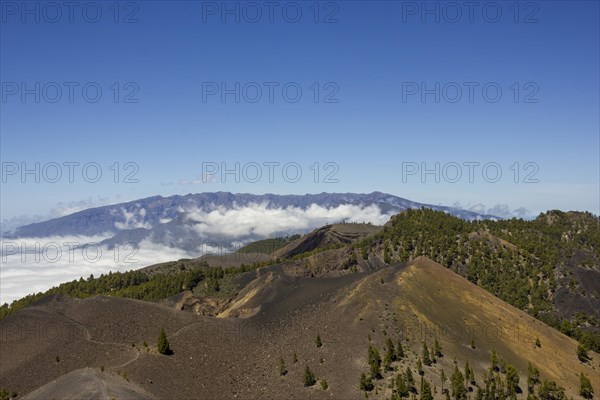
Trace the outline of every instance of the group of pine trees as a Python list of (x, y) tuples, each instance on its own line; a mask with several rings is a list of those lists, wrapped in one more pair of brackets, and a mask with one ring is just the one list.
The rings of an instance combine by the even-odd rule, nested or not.
[(17, 394), (16, 392), (7, 390), (6, 388), (2, 388), (0, 391), (0, 400), (9, 400), (16, 399), (18, 395)]
[[(443, 367), (440, 372), (441, 392), (447, 399), (464, 400), (471, 398), (478, 400), (515, 400), (518, 394), (523, 392), (520, 386), (521, 381), (518, 370), (511, 364), (506, 362), (493, 348), (490, 354), (490, 365), (488, 370), (484, 372), (480, 381), (476, 379), (474, 370), (467, 360), (461, 370), (454, 359), (454, 367), (449, 379), (449, 388), (444, 387), (448, 378)], [(416, 371), (421, 381), (417, 384), (410, 365), (399, 371), (391, 379), (392, 396), (389, 400), (399, 400), (419, 396), (420, 400), (433, 400), (432, 385), (426, 376), (423, 365), (430, 366), (436, 363), (438, 358), (443, 357), (441, 346), (436, 338), (433, 345), (430, 349), (425, 341), (423, 344), (421, 354), (417, 359)], [(369, 373), (361, 373), (358, 388), (366, 393), (376, 389), (376, 382), (383, 379), (387, 372), (397, 370), (391, 363), (404, 359), (405, 355), (401, 340), (395, 347), (391, 338), (386, 338), (383, 363), (378, 350), (373, 344), (369, 344), (367, 355), (367, 361), (369, 365)], [(529, 363), (527, 373), (527, 400), (566, 400), (564, 388), (552, 381), (545, 380), (541, 382), (539, 370)], [(587, 400), (593, 399), (594, 390), (589, 379), (586, 375), (580, 374), (580, 395)], [(468, 393), (475, 392), (474, 398)]]
[(112, 272), (96, 277), (92, 275), (87, 279), (82, 278), (70, 282), (64, 283), (45, 292), (30, 295), (14, 301), (10, 305), (6, 303), (0, 306), (0, 319), (48, 295), (61, 294), (77, 298), (84, 298), (99, 295), (108, 295), (148, 301), (156, 301), (170, 297), (180, 293), (185, 290), (192, 290), (201, 283), (205, 284), (209, 290), (217, 292), (220, 288), (220, 282), (227, 276), (234, 276), (270, 264), (265, 262), (228, 268), (216, 267), (209, 267), (206, 262), (195, 264), (187, 270), (181, 262), (176, 268), (178, 262), (166, 263), (174, 265), (171, 271), (150, 274), (142, 270), (135, 270), (124, 272)]
[[(329, 386), (328, 382), (324, 379), (318, 379), (310, 368), (306, 363), (302, 379), (305, 387), (310, 387), (315, 385), (319, 380), (322, 390), (328, 390)], [(288, 372), (283, 356), (280, 356), (279, 361), (279, 376), (286, 376)], [(317, 348), (321, 348), (323, 345), (320, 334), (316, 334), (315, 343)], [(298, 356), (296, 352), (294, 352), (292, 358), (295, 365), (298, 361)], [(321, 358), (321, 362), (323, 362), (323, 358)]]
[[(596, 254), (600, 244), (600, 220), (591, 214), (571, 215), (557, 211), (552, 211), (542, 215), (532, 222), (517, 219), (497, 221), (465, 221), (450, 215), (428, 209), (414, 210), (410, 209), (393, 217), (380, 233), (357, 242), (353, 246), (366, 260), (372, 252), (382, 254), (386, 263), (408, 261), (419, 256), (426, 256), (458, 273), (507, 302), (578, 340), (585, 350), (600, 352), (600, 335), (580, 328), (586, 325), (600, 327), (600, 320), (593, 316), (580, 313), (571, 321), (559, 318), (552, 302), (552, 293), (557, 289), (556, 268), (577, 251), (581, 250), (591, 255)], [(492, 236), (506, 241), (490, 240)], [(600, 262), (597, 256), (591, 263)]]
[(367, 357), (369, 368), (369, 373), (368, 375), (363, 372), (360, 377), (359, 386), (360, 390), (367, 392), (374, 389), (374, 385), (373, 380), (379, 380), (383, 378), (383, 373), (393, 370), (392, 363), (405, 358), (404, 349), (400, 340), (398, 340), (396, 347), (391, 338), (387, 338), (385, 345), (385, 351), (383, 361), (378, 350), (374, 345), (370, 344), (368, 348)]

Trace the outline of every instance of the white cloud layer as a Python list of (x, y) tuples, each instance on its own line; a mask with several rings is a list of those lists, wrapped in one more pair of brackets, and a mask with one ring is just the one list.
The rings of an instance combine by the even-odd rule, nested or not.
[(183, 250), (145, 241), (137, 247), (125, 244), (116, 246), (112, 249), (97, 244), (108, 237), (50, 237), (48, 238), (32, 238), (13, 240), (3, 240), (0, 244), (0, 304), (9, 303), (28, 294), (44, 291), (53, 286), (82, 277), (97, 276), (113, 271), (124, 271), (142, 268), (156, 263), (194, 257), (199, 255), (187, 253)]
[(231, 209), (220, 207), (210, 210), (192, 210), (187, 212), (187, 220), (193, 224), (191, 228), (204, 237), (215, 235), (226, 236), (234, 238), (255, 235), (267, 237), (283, 233), (302, 232), (328, 224), (345, 221), (350, 222), (370, 222), (377, 225), (381, 225), (388, 221), (392, 214), (382, 214), (379, 208), (375, 205), (365, 207), (353, 205), (341, 205), (336, 207), (328, 208), (313, 204), (305, 209), (295, 207), (281, 208), (269, 208), (267, 203), (251, 204), (245, 207), (235, 207)]
[[(305, 209), (294, 207), (271, 209), (264, 203), (229, 209), (221, 208), (187, 211), (187, 227), (200, 235), (204, 242), (200, 244), (191, 252), (146, 240), (141, 242), (137, 249), (125, 244), (118, 245), (112, 250), (97, 244), (112, 235), (89, 237), (68, 237), (28, 238), (2, 241), (0, 249), (0, 303), (9, 302), (29, 294), (47, 290), (53, 286), (82, 277), (87, 278), (91, 273), (95, 276), (112, 271), (123, 271), (140, 268), (157, 263), (185, 258), (194, 258), (206, 253), (221, 253), (241, 247), (247, 240), (239, 241), (245, 237), (264, 237), (308, 231), (327, 224), (341, 222), (370, 222), (379, 226), (388, 221), (392, 214), (382, 214), (377, 206), (364, 207), (352, 205), (342, 205), (330, 208), (312, 205)], [(124, 221), (117, 227), (124, 229), (150, 226), (145, 220), (145, 209), (139, 209), (133, 213), (122, 210)], [(232, 239), (227, 243), (211, 243), (211, 237), (226, 237)], [(171, 238), (176, 242), (186, 238)]]

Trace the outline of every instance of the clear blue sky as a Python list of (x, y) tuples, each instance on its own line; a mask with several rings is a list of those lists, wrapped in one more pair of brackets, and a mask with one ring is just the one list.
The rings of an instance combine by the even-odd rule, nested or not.
[[(5, 174), (15, 165), (47, 167), (38, 184), (33, 176), (7, 175), (2, 185), (2, 219), (23, 215), (47, 215), (55, 207), (129, 200), (158, 194), (165, 195), (210, 191), (293, 193), (383, 191), (421, 202), (493, 207), (503, 203), (512, 210), (523, 206), (533, 214), (551, 208), (599, 211), (599, 28), (600, 14), (598, 1), (554, 1), (520, 2), (516, 11), (512, 2), (481, 2), (471, 15), (464, 5), (460, 17), (442, 1), (425, 3), (440, 15), (421, 14), (421, 2), (280, 2), (270, 22), (269, 9), (258, 1), (262, 16), (244, 2), (226, 3), (233, 14), (223, 13), (221, 2), (175, 1), (85, 2), (73, 9), (72, 19), (66, 6), (58, 14), (43, 3), (2, 1), (1, 27), (1, 156)], [(298, 162), (304, 174), (298, 183), (287, 182), (276, 167), (273, 183), (267, 180), (268, 167), (262, 166), (263, 178), (256, 183), (226, 175), (226, 182), (202, 182), (203, 162), (234, 163)], [(435, 166), (462, 164), (463, 177), (456, 183), (429, 175), (403, 175), (403, 164)], [(78, 166), (72, 183), (68, 181), (66, 162), (98, 163), (104, 172), (98, 183), (85, 182)], [(486, 182), (478, 166), (470, 183), (464, 162), (497, 163), (504, 173), (497, 183)], [(224, 83), (229, 90), (240, 84), (240, 101), (206, 92)], [(440, 101), (436, 104), (434, 95), (408, 94), (409, 89), (433, 88), (440, 83)], [(326, 161), (336, 163), (338, 183), (324, 183)], [(53, 184), (53, 161), (62, 166), (62, 179)], [(117, 161), (122, 172), (116, 184), (111, 166)], [(466, 82), (475, 82), (473, 102), (469, 101)], [(134, 172), (138, 183), (123, 183), (126, 172)], [(321, 172), (316, 184), (311, 166), (317, 161)], [(273, 102), (269, 101), (268, 82), (275, 82)], [(102, 97), (92, 104), (95, 87), (101, 87)], [(490, 101), (499, 86), (503, 95), (496, 103)], [(295, 87), (300, 87), (303, 96), (294, 104)], [(40, 82), (39, 103), (35, 103), (35, 83)], [(456, 83), (464, 89), (454, 104)], [(62, 97), (53, 103), (57, 86), (62, 87)], [(530, 171), (538, 183), (523, 182)], [(66, 82), (75, 82), (72, 101)], [(139, 169), (123, 169), (126, 162), (134, 162)], [(281, 87), (291, 82), (288, 95), (285, 99)], [(81, 87), (90, 82), (88, 96), (84, 98)], [(515, 162), (519, 163), (518, 183), (514, 183)], [(264, 89), (255, 103), (256, 85)], [(446, 171), (451, 180), (456, 174), (450, 165)], [(21, 98), (23, 86), (34, 93)], [(485, 99), (481, 88), (487, 84), (489, 90)], [(315, 103), (315, 81), (320, 89)], [(103, 14), (93, 23), (97, 9)], [(298, 8), (303, 13), (294, 24)]]

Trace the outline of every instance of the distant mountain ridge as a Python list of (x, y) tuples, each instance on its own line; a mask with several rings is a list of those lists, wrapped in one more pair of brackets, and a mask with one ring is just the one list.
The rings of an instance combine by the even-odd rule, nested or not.
[[(189, 250), (195, 248), (200, 240), (208, 237), (212, 240), (256, 240), (267, 236), (253, 231), (238, 235), (218, 233), (213, 234), (198, 232), (198, 225), (203, 223), (203, 219), (190, 218), (190, 213), (201, 211), (205, 213), (217, 210), (221, 212), (253, 206), (260, 205), (266, 210), (287, 209), (307, 210), (314, 205), (329, 209), (347, 205), (363, 208), (377, 206), (381, 215), (393, 215), (405, 210), (425, 207), (445, 212), (466, 220), (483, 219), (495, 219), (493, 215), (484, 215), (461, 209), (420, 203), (385, 193), (373, 192), (368, 194), (346, 193), (328, 193), (297, 195), (256, 194), (221, 192), (203, 193), (171, 196), (167, 197), (155, 196), (128, 202), (87, 209), (62, 217), (23, 226), (16, 229), (11, 237), (87, 236), (94, 236), (107, 234), (114, 235), (103, 244), (112, 245), (119, 242), (131, 242), (138, 243), (146, 239), (173, 247)], [(304, 233), (323, 224), (323, 220), (310, 226), (292, 231), (285, 229), (270, 234)]]

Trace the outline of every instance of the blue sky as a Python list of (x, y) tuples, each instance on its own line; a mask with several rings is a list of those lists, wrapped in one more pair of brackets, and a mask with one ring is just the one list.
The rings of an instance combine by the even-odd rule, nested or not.
[[(281, 2), (274, 8), (271, 22), (264, 2), (228, 2), (228, 14), (220, 2), (183, 1), (79, 2), (71, 17), (63, 5), (59, 15), (44, 2), (2, 1), (0, 48), (1, 98), (2, 220), (23, 215), (56, 215), (78, 208), (151, 196), (214, 191), (265, 193), (369, 192), (378, 190), (426, 203), (492, 208), (505, 204), (510, 211), (524, 206), (532, 215), (547, 209), (599, 211), (599, 38), (600, 4), (595, 1), (566, 1), (514, 2), (479, 2), (470, 19), (469, 10), (458, 1), (460, 17), (444, 2), (426, 2), (428, 8), (439, 11), (439, 21), (431, 14), (423, 14), (422, 2)], [(232, 175), (204, 175), (208, 162), (233, 169), (240, 163), (239, 181)], [(281, 174), (285, 164), (303, 171), (297, 183)], [(98, 182), (80, 170), (86, 163), (103, 172)], [(40, 182), (32, 174), (21, 177), (22, 166), (33, 169), (40, 164)], [(422, 166), (433, 170), (439, 162), (439, 177), (419, 174)], [(272, 183), (267, 179), (267, 163), (278, 163)], [(221, 97), (221, 87), (234, 91), (238, 82), (239, 103), (231, 93)], [(465, 163), (477, 163), (471, 183)], [(256, 165), (261, 166), (262, 179), (252, 182)], [(74, 162), (74, 177), (69, 183), (67, 163)], [(57, 163), (63, 176), (53, 183)], [(97, 102), (92, 102), (97, 87), (103, 91)], [(457, 164), (461, 169), (461, 179), (454, 179)], [(422, 86), (433, 91), (421, 98)], [(468, 88), (473, 87), (473, 101), (469, 101)], [(297, 87), (303, 95), (294, 103)], [(406, 175), (415, 164), (420, 171)], [(328, 172), (337, 182), (326, 182)], [(69, 98), (69, 84), (73, 89), (73, 102)], [(503, 175), (494, 182), (498, 167)], [(494, 103), (497, 88), (503, 92)]]

